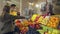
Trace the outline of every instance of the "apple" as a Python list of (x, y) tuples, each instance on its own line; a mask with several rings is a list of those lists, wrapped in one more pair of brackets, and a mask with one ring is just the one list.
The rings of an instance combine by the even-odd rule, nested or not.
[(22, 33), (26, 33), (28, 31), (28, 27), (22, 27), (21, 31)]

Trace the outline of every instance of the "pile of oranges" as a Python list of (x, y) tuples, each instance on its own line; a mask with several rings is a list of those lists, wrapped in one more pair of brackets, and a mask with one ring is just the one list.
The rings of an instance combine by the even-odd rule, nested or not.
[(59, 18), (54, 16), (51, 16), (47, 24), (47, 26), (54, 28), (56, 28), (58, 26), (59, 22)]

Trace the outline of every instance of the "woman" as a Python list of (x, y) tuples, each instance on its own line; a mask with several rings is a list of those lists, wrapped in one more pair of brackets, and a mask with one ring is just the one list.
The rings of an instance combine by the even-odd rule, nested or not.
[[(3, 20), (4, 18), (4, 23), (3, 21), (4, 25), (1, 30), (4, 32), (1, 34), (14, 34), (14, 27), (13, 22), (14, 18), (13, 20), (14, 17), (10, 14), (10, 10), (11, 12), (13, 9), (13, 12), (16, 6), (17, 5), (13, 4), (10, 6), (5, 6), (3, 10), (4, 12), (5, 10), (5, 13), (3, 17), (4, 17)], [(12, 9), (12, 10), (11, 11), (11, 9)]]

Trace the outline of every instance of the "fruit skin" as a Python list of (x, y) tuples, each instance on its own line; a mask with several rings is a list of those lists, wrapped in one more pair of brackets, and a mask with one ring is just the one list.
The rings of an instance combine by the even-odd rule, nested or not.
[(28, 27), (22, 27), (21, 32), (22, 33), (27, 34), (25, 33), (29, 30)]
[(44, 34), (48, 34), (48, 32), (44, 32)]
[(58, 31), (57, 30), (53, 30), (52, 34), (58, 34)]
[(20, 28), (22, 26), (21, 21), (17, 20), (16, 19), (15, 24), (16, 26)]
[(51, 34), (51, 31), (48, 31), (48, 34)]
[(30, 23), (26, 20), (23, 20), (23, 24), (22, 22), (23, 26), (28, 26), (29, 24), (27, 23)]
[(30, 24), (29, 26), (32, 28), (36, 27), (35, 26), (35, 24)]
[(53, 28), (57, 28), (57, 27), (59, 23), (59, 18), (54, 16), (51, 16), (48, 22), (50, 23), (46, 25), (49, 26)]
[(31, 18), (32, 21), (35, 21), (37, 16), (38, 16), (38, 14), (34, 14)]
[(35, 24), (35, 28), (38, 29), (40, 29), (40, 24)]

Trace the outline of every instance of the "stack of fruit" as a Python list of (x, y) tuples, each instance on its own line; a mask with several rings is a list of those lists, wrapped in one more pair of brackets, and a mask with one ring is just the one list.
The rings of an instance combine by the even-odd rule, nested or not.
[(27, 27), (29, 24), (28, 25), (28, 20), (24, 19), (22, 23), (23, 25), (23, 26)]
[(18, 19), (16, 19), (15, 22), (15, 26), (19, 27), (17, 28), (23, 27), (23, 26), (20, 20)]
[(51, 16), (48, 23), (47, 22), (47, 26), (54, 28), (56, 28), (58, 26), (59, 22), (59, 18), (54, 16)]
[(39, 14), (35, 14), (31, 17), (31, 21), (33, 21), (33, 22), (37, 20), (38, 20), (40, 15)]
[(40, 23), (46, 25), (49, 19), (49, 17), (47, 15), (45, 18), (42, 16), (41, 16), (38, 21)]
[(20, 31), (21, 31), (21, 34), (26, 34), (26, 31), (27, 33), (29, 29), (27, 28), (29, 27), (22, 27)]
[(53, 28), (52, 34), (60, 34), (60, 30), (54, 29)]
[(25, 20), (22, 22), (18, 19), (15, 20), (15, 25), (20, 29), (21, 33), (22, 34), (26, 34), (26, 33), (28, 30), (28, 25), (26, 20)]
[(32, 21), (36, 23), (40, 23), (46, 25), (49, 19), (47, 16), (45, 17), (41, 15), (34, 14), (31, 19)]

